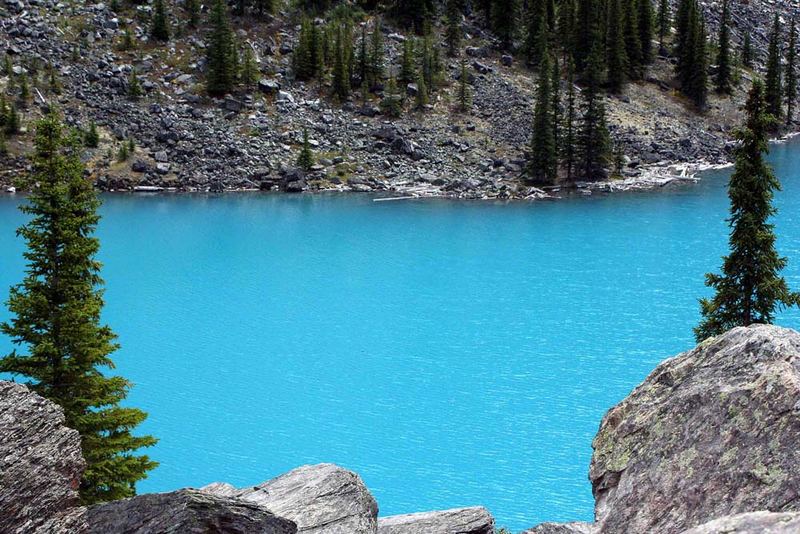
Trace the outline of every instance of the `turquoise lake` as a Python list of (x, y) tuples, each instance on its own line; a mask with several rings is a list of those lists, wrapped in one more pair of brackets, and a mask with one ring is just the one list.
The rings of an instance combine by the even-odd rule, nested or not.
[[(141, 429), (161, 439), (149, 454), (161, 464), (139, 488), (142, 493), (222, 481), (249, 486), (306, 463), (334, 462), (361, 473), (385, 515), (479, 504), (489, 507), (500, 524), (517, 531), (545, 520), (591, 520), (593, 500), (587, 475), (593, 437), (606, 410), (626, 396), (662, 359), (692, 347), (704, 272), (718, 269), (727, 244), (726, 171), (708, 173), (701, 183), (672, 190), (534, 203), (451, 202), (435, 200), (375, 203), (369, 196), (276, 196), (272, 195), (178, 196), (105, 195), (99, 232), (107, 287), (105, 319), (119, 335), (118, 371), (136, 383), (129, 400), (151, 414)], [(785, 273), (794, 289), (800, 288), (800, 142), (775, 146), (771, 157), (785, 189), (777, 195), (779, 250), (791, 260)], [(25, 199), (0, 196), (0, 295), (22, 278), (22, 245), (13, 232), (24, 221), (16, 206)], [(800, 312), (781, 313), (778, 323), (800, 328)], [(0, 337), (0, 354), (11, 350), (10, 340)]]

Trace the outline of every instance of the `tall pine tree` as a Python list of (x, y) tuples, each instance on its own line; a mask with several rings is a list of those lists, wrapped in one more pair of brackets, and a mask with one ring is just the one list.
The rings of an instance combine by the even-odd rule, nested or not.
[(533, 128), (527, 174), (531, 182), (539, 184), (552, 184), (556, 181), (558, 160), (556, 142), (554, 134), (555, 127), (552, 96), (553, 82), (550, 78), (552, 69), (552, 65), (548, 53), (540, 61), (539, 80), (534, 111)]
[(772, 323), (778, 309), (799, 304), (800, 295), (790, 291), (780, 272), (787, 264), (786, 258), (779, 256), (775, 247), (776, 236), (770, 219), (776, 212), (773, 203), (774, 192), (780, 189), (780, 183), (764, 159), (768, 149), (769, 130), (773, 119), (767, 108), (764, 85), (757, 79), (751, 88), (746, 106), (747, 119), (744, 126), (736, 134), (739, 144), (736, 149), (735, 169), (729, 181), (730, 215), (730, 253), (723, 258), (722, 274), (706, 274), (706, 284), (715, 290), (714, 297), (700, 300), (702, 321), (694, 330), (698, 341), (720, 334), (736, 326), (745, 326), (756, 323)]
[(717, 92), (724, 94), (730, 94), (732, 81), (730, 50), (730, 23), (729, 0), (724, 0), (723, 2), (719, 33), (717, 59), (716, 58), (717, 68), (714, 80)]
[(584, 75), (585, 86), (583, 93), (585, 104), (581, 128), (578, 138), (578, 150), (580, 157), (580, 171), (585, 179), (591, 181), (598, 181), (606, 178), (610, 152), (610, 139), (605, 116), (604, 96), (602, 92), (602, 56), (598, 42), (587, 60), (587, 69)]
[(791, 124), (794, 114), (794, 110), (797, 94), (797, 33), (796, 20), (792, 17), (788, 45), (785, 83), (784, 92), (787, 108), (786, 124)]
[(232, 90), (236, 77), (234, 56), (236, 52), (234, 46), (233, 36), (228, 19), (227, 4), (222, 0), (215, 0), (211, 13), (211, 32), (208, 40), (207, 57), (207, 71), (206, 88), (209, 94), (216, 96), (220, 96)]
[[(768, 56), (766, 68), (765, 87), (765, 97), (767, 108), (767, 113), (771, 114), (777, 121), (782, 117), (782, 109), (783, 93), (781, 65), (781, 52), (780, 47), (781, 39), (781, 35), (778, 15), (776, 14), (774, 18), (773, 28), (770, 35), (768, 50)], [(773, 126), (778, 125), (775, 122)]]
[(108, 376), (107, 371), (115, 367), (110, 356), (117, 348), (115, 333), (101, 322), (103, 295), (100, 265), (96, 258), (100, 242), (93, 235), (100, 218), (97, 212), (100, 202), (90, 181), (84, 177), (77, 139), (66, 136), (59, 118), (52, 112), (36, 124), (34, 173), (28, 180), (31, 193), (21, 210), (31, 219), (17, 231), (27, 244), (25, 277), (21, 283), (11, 288), (8, 303), (11, 319), (0, 326), (0, 330), (21, 348), (0, 359), (0, 371), (24, 378), (32, 390), (60, 405), (64, 410), (66, 425), (78, 431), (87, 468), (80, 483), (80, 499), (86, 504), (129, 497), (135, 494), (135, 484), (157, 465), (146, 456), (134, 454), (139, 448), (153, 446), (157, 441), (150, 436), (134, 436), (131, 431), (147, 417), (145, 413), (135, 408), (121, 406), (132, 384), (121, 376)]

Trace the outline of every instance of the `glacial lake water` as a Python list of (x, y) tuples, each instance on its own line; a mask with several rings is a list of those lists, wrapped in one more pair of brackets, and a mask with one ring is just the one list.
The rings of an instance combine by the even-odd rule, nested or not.
[[(149, 454), (162, 464), (138, 488), (144, 493), (224, 481), (240, 486), (252, 485), (305, 463), (334, 462), (359, 472), (379, 502), (383, 515), (479, 504), (489, 507), (500, 524), (517, 531), (545, 520), (591, 520), (593, 499), (587, 476), (592, 440), (604, 412), (623, 398), (664, 358), (692, 347), (704, 272), (718, 269), (726, 246), (726, 171), (716, 171), (696, 185), (669, 191), (577, 198), (551, 203), (454, 202), (435, 200), (375, 203), (369, 196), (283, 196), (265, 195), (185, 196), (106, 195), (99, 232), (107, 287), (105, 319), (119, 335), (122, 348), (115, 356), (119, 372), (136, 383), (129, 400), (151, 414), (141, 430), (161, 438)], [(785, 189), (777, 195), (779, 248), (791, 260), (785, 276), (800, 289), (800, 142), (775, 146), (771, 157)], [(23, 276), (22, 245), (13, 232), (24, 220), (16, 208), (22, 197), (0, 196), (0, 287), (3, 291)], [(782, 312), (778, 323), (800, 328), (799, 312)], [(0, 354), (12, 348), (8, 339), (0, 338)]]

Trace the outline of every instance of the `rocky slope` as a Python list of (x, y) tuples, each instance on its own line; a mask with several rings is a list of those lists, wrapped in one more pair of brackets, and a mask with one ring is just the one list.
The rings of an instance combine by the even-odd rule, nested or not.
[[(800, 333), (768, 325), (735, 329), (662, 363), (626, 399), (605, 414), (595, 441), (590, 473), (595, 500), (595, 523), (546, 523), (533, 528), (525, 534), (731, 533), (750, 534), (786, 534), (800, 531), (800, 480), (796, 471), (800, 456)], [(18, 534), (30, 532), (81, 533), (214, 532), (280, 534), (492, 534), (497, 527), (490, 513), (482, 508), (465, 508), (378, 518), (378, 506), (358, 475), (330, 464), (302, 467), (254, 487), (239, 489), (223, 483), (162, 494), (146, 495), (87, 508), (78, 507), (75, 489), (83, 468), (77, 435), (64, 427), (62, 410), (18, 385), (0, 381), (0, 531)]]
[[(33, 101), (24, 115), (28, 123), (41, 113), (37, 104), (56, 101), (73, 124), (85, 127), (94, 119), (103, 131), (101, 147), (90, 154), (90, 167), (99, 187), (109, 190), (153, 190), (216, 191), (252, 189), (378, 191), (402, 195), (442, 195), (463, 198), (544, 198), (548, 193), (524, 186), (519, 179), (530, 129), (535, 78), (529, 70), (495, 48), (493, 39), (472, 16), (465, 19), (465, 52), (470, 64), (475, 109), (467, 115), (452, 111), (458, 60), (446, 62), (447, 87), (436, 94), (427, 113), (407, 112), (403, 118), (389, 122), (379, 114), (376, 103), (356, 100), (333, 106), (325, 96), (328, 89), (293, 81), (290, 66), (297, 29), (285, 10), (266, 23), (235, 19), (239, 40), (252, 46), (263, 78), (253, 91), (214, 101), (203, 93), (205, 32), (183, 30), (166, 46), (147, 43), (147, 4), (115, 13), (106, 4), (44, 0), (4, 0), (0, 5), (0, 43), (20, 73), (47, 62), (56, 65), (63, 88), (61, 94), (49, 93), (44, 80), (34, 83)], [(743, 86), (730, 98), (711, 97), (710, 111), (702, 116), (695, 115), (673, 89), (671, 59), (659, 57), (641, 83), (631, 84), (622, 96), (608, 98), (610, 129), (627, 154), (626, 182), (601, 186), (606, 189), (661, 185), (680, 179), (682, 170), (674, 162), (724, 163), (731, 130), (738, 122)], [(733, 2), (734, 43), (746, 32), (753, 34), (756, 50), (763, 50), (768, 22), (776, 9), (787, 19), (796, 9), (789, 0)], [(319, 160), (308, 177), (293, 171), (302, 129), (308, 127)], [(16, 171), (25, 167), (25, 160), (17, 157), (29, 148), (29, 136), (10, 142), (12, 157), (6, 159), (0, 181), (8, 187)], [(125, 97), (131, 68), (138, 72), (146, 96), (135, 103)], [(117, 163), (113, 155), (124, 139), (134, 139), (139, 148), (128, 162)], [(395, 64), (404, 35), (386, 24), (386, 44)], [(125, 26), (132, 28), (138, 41), (134, 51), (122, 51), (118, 48)], [(181, 4), (168, 1), (174, 28), (183, 28)], [(720, 2), (708, 2), (704, 6), (714, 30)]]

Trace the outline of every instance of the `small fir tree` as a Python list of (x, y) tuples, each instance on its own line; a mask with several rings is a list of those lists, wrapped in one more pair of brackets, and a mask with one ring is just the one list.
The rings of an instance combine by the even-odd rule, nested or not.
[(165, 5), (163, 0), (155, 0), (154, 6), (153, 17), (150, 32), (151, 37), (156, 40), (164, 42), (168, 41), (170, 36), (168, 17), (166, 11)]
[(192, 28), (196, 28), (199, 23), (200, 11), (200, 5), (199, 0), (186, 0), (185, 4), (186, 18), (188, 27)]
[(797, 305), (800, 300), (800, 294), (790, 291), (785, 280), (779, 273), (787, 266), (787, 259), (778, 255), (775, 245), (776, 236), (770, 220), (776, 212), (773, 203), (774, 192), (780, 189), (780, 183), (763, 157), (768, 151), (769, 132), (773, 119), (766, 104), (764, 84), (757, 80), (751, 88), (746, 106), (746, 123), (736, 134), (739, 144), (735, 150), (735, 169), (729, 181), (730, 215), (730, 253), (723, 258), (722, 274), (706, 274), (706, 285), (714, 289), (714, 296), (700, 300), (702, 319), (694, 331), (698, 341), (720, 334), (736, 326), (746, 326), (756, 323), (772, 323), (779, 308)]
[(457, 99), (459, 112), (466, 113), (470, 111), (472, 107), (472, 93), (469, 81), (469, 74), (466, 61), (462, 59), (460, 72)]
[(381, 101), (380, 106), (383, 114), (389, 117), (395, 118), (399, 117), (402, 113), (403, 98), (399, 91), (394, 76), (390, 77), (385, 90), (385, 93)]
[(415, 98), (415, 107), (419, 110), (423, 110), (429, 103), (429, 97), (427, 87), (425, 83), (424, 77), (420, 75), (417, 80), (417, 92)]
[(211, 96), (220, 96), (232, 91), (236, 75), (233, 59), (235, 55), (233, 36), (228, 18), (227, 5), (223, 0), (215, 0), (210, 16), (211, 30), (208, 40), (207, 55), (207, 70), (206, 89)]
[(84, 136), (84, 145), (88, 148), (98, 148), (100, 139), (96, 123), (92, 121), (89, 127)]
[(242, 85), (248, 88), (252, 88), (257, 82), (259, 71), (251, 45), (247, 42), (244, 46), (244, 51), (242, 56), (241, 76), (240, 76)]
[(118, 348), (115, 334), (101, 320), (103, 297), (100, 265), (96, 258), (100, 243), (93, 234), (99, 221), (98, 209), (100, 202), (90, 181), (83, 177), (83, 167), (75, 141), (65, 136), (59, 119), (51, 113), (36, 125), (34, 172), (26, 181), (32, 191), (21, 210), (31, 219), (17, 231), (28, 246), (24, 255), (28, 263), (23, 282), (11, 288), (8, 303), (11, 319), (0, 326), (0, 331), (19, 347), (0, 360), (0, 372), (22, 377), (33, 391), (59, 404), (64, 410), (65, 424), (80, 433), (82, 452), (87, 464), (80, 485), (81, 502), (87, 504), (124, 498), (135, 495), (135, 484), (157, 465), (146, 456), (134, 454), (141, 448), (154, 445), (156, 441), (152, 436), (134, 436), (132, 432), (147, 416), (142, 410), (122, 405), (132, 384), (120, 376), (110, 376), (103, 370), (114, 369), (110, 355)]
[(308, 171), (314, 166), (314, 156), (310, 144), (307, 129), (304, 128), (303, 133), (303, 138), (301, 150), (297, 160), (297, 164), (302, 170)]
[(744, 36), (741, 54), (741, 61), (744, 66), (751, 69), (753, 62), (753, 53), (750, 34), (749, 32), (746, 32)]
[(139, 99), (142, 95), (143, 91), (137, 75), (135, 69), (132, 69), (128, 81), (128, 88), (127, 92), (128, 96), (131, 100), (135, 100)]
[(460, 54), (460, 50), (463, 30), (461, 26), (462, 12), (462, 0), (446, 0), (446, 21), (445, 40), (447, 47), (448, 56), (452, 57), (456, 57)]

